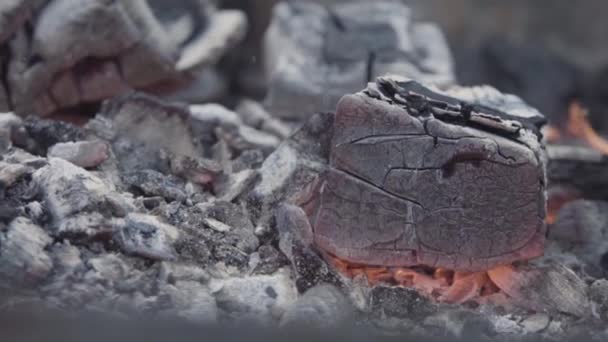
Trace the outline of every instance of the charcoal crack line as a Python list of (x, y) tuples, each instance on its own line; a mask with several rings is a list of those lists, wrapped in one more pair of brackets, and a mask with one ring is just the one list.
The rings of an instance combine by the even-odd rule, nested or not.
[(331, 169), (336, 172), (341, 173), (363, 183), (371, 187), (375, 190), (383, 193), (397, 200), (404, 201), (418, 206), (425, 210), (423, 205), (419, 202), (410, 198), (405, 197), (394, 193), (387, 190), (379, 187), (371, 182), (360, 177), (347, 171), (335, 168)]

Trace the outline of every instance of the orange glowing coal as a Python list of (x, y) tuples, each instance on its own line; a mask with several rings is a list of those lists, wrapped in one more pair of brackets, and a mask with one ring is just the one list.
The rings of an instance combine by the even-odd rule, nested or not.
[[(588, 119), (588, 111), (577, 101), (572, 101), (569, 106), (568, 111), (568, 118), (562, 130), (554, 125), (549, 125), (545, 127), (544, 134), (548, 143), (558, 143), (566, 138), (574, 139), (583, 143), (603, 154), (608, 155), (608, 140), (600, 136), (593, 128)], [(555, 220), (560, 208), (567, 203), (578, 198), (578, 194), (574, 193), (570, 192), (551, 194), (548, 199), (548, 210), (546, 222), (551, 225)]]
[(551, 143), (557, 143), (565, 137), (574, 138), (584, 142), (589, 146), (603, 154), (608, 154), (608, 140), (600, 136), (593, 128), (588, 119), (588, 111), (577, 101), (572, 101), (569, 106), (568, 111), (568, 120), (563, 130), (553, 125), (546, 126), (544, 133), (548, 142)]
[(363, 275), (371, 286), (382, 284), (412, 288), (430, 298), (440, 302), (459, 304), (471, 301), (477, 301), (482, 302), (484, 297), (489, 297), (503, 290), (494, 281), (494, 276), (500, 282), (505, 282), (508, 287), (512, 285), (505, 280), (513, 270), (508, 266), (501, 266), (485, 272), (457, 272), (443, 268), (417, 267), (390, 267), (372, 266), (349, 263), (334, 256), (327, 256), (330, 263), (345, 276), (353, 278)]

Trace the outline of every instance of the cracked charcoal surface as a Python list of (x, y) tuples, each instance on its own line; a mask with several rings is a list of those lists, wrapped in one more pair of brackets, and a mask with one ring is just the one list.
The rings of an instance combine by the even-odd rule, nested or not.
[[(513, 133), (507, 128), (504, 133), (497, 132), (494, 124), (479, 127), (476, 123), (462, 123), (444, 119), (427, 106), (417, 107), (416, 100), (403, 99), (396, 106), (377, 93), (376, 85), (372, 84), (366, 92), (345, 96), (339, 103), (335, 119), (329, 169), (323, 180), (322, 190), (317, 199), (318, 207), (312, 214), (315, 242), (320, 248), (349, 261), (367, 264), (405, 266), (420, 264), (470, 271), (481, 270), (507, 262), (536, 257), (542, 254), (545, 229), (545, 156), (536, 134), (523, 126)], [(453, 96), (483, 104), (500, 93), (474, 87), (466, 97), (462, 88), (452, 91)], [(474, 120), (475, 109), (461, 120)], [(513, 99), (498, 99), (493, 102), (512, 103)], [(378, 88), (386, 87), (384, 79), (380, 79)], [(513, 107), (505, 105), (505, 112)], [(520, 106), (513, 116), (522, 111)], [(532, 109), (529, 115), (538, 115)]]
[(369, 81), (381, 75), (397, 73), (414, 78), (443, 85), (452, 84), (454, 80), (451, 55), (441, 32), (432, 24), (413, 21), (409, 8), (396, 1), (378, 1), (366, 3), (342, 3), (325, 7), (309, 2), (281, 2), (274, 8), (272, 22), (265, 36), (264, 45), (266, 74), (270, 80), (265, 105), (272, 114), (283, 118), (303, 119), (318, 111), (333, 110), (339, 99), (345, 94), (359, 91)]

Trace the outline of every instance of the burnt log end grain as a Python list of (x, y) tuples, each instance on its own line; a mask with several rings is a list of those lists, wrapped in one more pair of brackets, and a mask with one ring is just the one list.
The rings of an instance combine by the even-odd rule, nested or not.
[[(501, 93), (472, 88), (469, 102), (437, 93), (413, 81), (397, 81), (391, 78), (382, 78), (363, 92), (343, 97), (337, 109), (328, 171), (324, 177), (317, 200), (317, 210), (311, 215), (316, 246), (349, 262), (379, 265), (399, 266), (426, 265), (468, 271), (477, 271), (517, 260), (533, 258), (542, 254), (545, 234), (545, 159), (538, 132), (542, 119), (531, 110), (524, 116), (486, 107), (485, 103), (496, 102)], [(507, 98), (499, 108), (509, 109), (513, 98)], [(461, 89), (454, 92), (461, 99), (466, 97)]]

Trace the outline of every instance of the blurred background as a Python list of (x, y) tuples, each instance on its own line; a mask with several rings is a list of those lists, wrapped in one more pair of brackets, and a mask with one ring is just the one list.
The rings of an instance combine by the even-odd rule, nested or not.
[[(608, 3), (600, 0), (585, 0), (573, 2), (565, 0), (514, 1), (486, 0), (403, 0), (411, 9), (414, 18), (435, 23), (444, 31), (455, 61), (455, 71), (458, 83), (464, 85), (490, 84), (502, 91), (519, 95), (546, 115), (564, 115), (573, 99), (582, 101), (590, 111), (591, 122), (600, 130), (605, 130), (606, 126), (602, 119), (608, 96), (608, 45), (604, 44), (608, 31), (604, 18)], [(223, 7), (244, 9), (248, 14), (251, 26), (245, 45), (247, 53), (241, 54), (242, 63), (255, 65), (260, 59), (260, 44), (277, 0), (221, 0)], [(350, 0), (298, 0), (298, 2), (313, 1), (327, 5)]]

